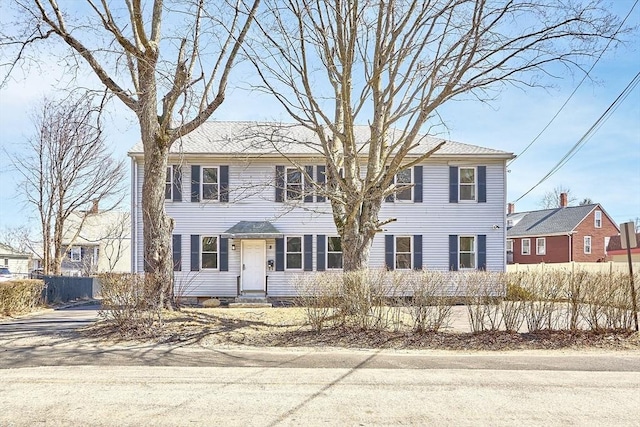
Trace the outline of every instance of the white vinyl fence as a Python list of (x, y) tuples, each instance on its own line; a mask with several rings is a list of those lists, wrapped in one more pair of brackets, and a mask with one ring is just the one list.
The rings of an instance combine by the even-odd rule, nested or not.
[[(608, 273), (615, 272), (628, 273), (629, 269), (627, 262), (579, 262), (557, 263), (522, 264), (508, 264), (506, 272), (522, 272), (531, 271), (535, 272), (554, 271), (560, 270), (573, 272), (577, 271), (581, 271), (599, 273)], [(634, 274), (640, 273), (640, 263), (634, 262), (633, 267)]]

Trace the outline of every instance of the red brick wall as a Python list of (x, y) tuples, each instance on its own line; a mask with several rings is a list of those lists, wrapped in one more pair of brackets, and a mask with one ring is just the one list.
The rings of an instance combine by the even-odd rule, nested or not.
[[(605, 237), (608, 237), (619, 234), (616, 225), (602, 212), (602, 228), (595, 228), (595, 213), (596, 209), (589, 214), (576, 228), (576, 232), (573, 236), (573, 261), (580, 262), (595, 262), (599, 260), (603, 260), (605, 256)], [(584, 254), (584, 236), (591, 236), (592, 243), (591, 254)]]
[(528, 264), (539, 263), (543, 262), (548, 263), (569, 262), (569, 236), (550, 236), (546, 238), (546, 251), (545, 255), (536, 255), (536, 237), (530, 237), (531, 246), (530, 255), (521, 255), (521, 238), (514, 239), (513, 250), (514, 250), (513, 259), (513, 263)]

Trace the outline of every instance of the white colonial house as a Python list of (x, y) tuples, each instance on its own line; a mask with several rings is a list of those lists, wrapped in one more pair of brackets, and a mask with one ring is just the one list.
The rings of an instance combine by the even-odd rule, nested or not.
[[(330, 203), (323, 196), (312, 191), (301, 170), (321, 185), (325, 179), (325, 163), (319, 154), (317, 140), (310, 131), (294, 125), (281, 126), (243, 122), (208, 122), (173, 145), (166, 174), (166, 213), (174, 219), (173, 250), (176, 293), (193, 297), (233, 297), (247, 295), (290, 297), (296, 294), (294, 279), (297, 275), (329, 270), (340, 270), (342, 266), (341, 244), (332, 217)], [(385, 200), (379, 219), (396, 218), (374, 240), (370, 256), (370, 267), (394, 269), (480, 270), (505, 271), (505, 249), (506, 161), (514, 156), (503, 151), (448, 141), (441, 149), (422, 163), (398, 175), (396, 181), (412, 184), (411, 188)], [(141, 206), (144, 159), (142, 144), (137, 144), (129, 153), (132, 164), (132, 264), (134, 272), (143, 272), (143, 227)], [(424, 137), (413, 156), (426, 152), (442, 140)], [(369, 127), (358, 127), (358, 137), (366, 149)]]

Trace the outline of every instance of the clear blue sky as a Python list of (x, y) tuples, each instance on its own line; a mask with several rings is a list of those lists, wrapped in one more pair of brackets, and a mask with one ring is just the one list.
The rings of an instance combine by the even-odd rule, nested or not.
[[(589, 198), (601, 204), (617, 224), (640, 216), (640, 87), (636, 87), (570, 161), (549, 179), (516, 203), (516, 211), (536, 210), (544, 193), (559, 185), (569, 188), (578, 199)], [(592, 72), (592, 81), (586, 81), (552, 124), (529, 150), (508, 166), (508, 201), (514, 201), (536, 184), (588, 130), (622, 92), (640, 70), (640, 36), (636, 31), (627, 44), (607, 51)], [(440, 112), (448, 127), (444, 138), (520, 154), (553, 117), (579, 82), (580, 76), (555, 80), (553, 88), (523, 91), (515, 88), (508, 89), (491, 105), (470, 101), (450, 103)], [(25, 73), (16, 73), (12, 82), (0, 92), (0, 145), (9, 152), (18, 152), (34, 130), (29, 117), (34, 106), (42, 97), (65, 85), (66, 81), (54, 56), (41, 55), (41, 68), (32, 68)], [(223, 105), (212, 118), (220, 120), (273, 120), (292, 121), (273, 102), (231, 87)], [(11, 169), (8, 159), (3, 153), (0, 157), (0, 227), (21, 225), (30, 221), (35, 226), (33, 215), (21, 202), (17, 194), (19, 175)], [(135, 116), (117, 101), (110, 106), (107, 137), (116, 157), (125, 159), (127, 150), (139, 140)], [(635, 0), (618, 0), (613, 3), (616, 12), (624, 17)], [(640, 5), (636, 7), (627, 24), (640, 26)], [(88, 74), (79, 78), (89, 86), (96, 80)]]

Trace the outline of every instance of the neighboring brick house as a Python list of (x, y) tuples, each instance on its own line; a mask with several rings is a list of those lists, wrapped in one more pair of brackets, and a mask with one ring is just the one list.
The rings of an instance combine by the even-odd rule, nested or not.
[(564, 192), (561, 196), (561, 207), (557, 208), (518, 213), (513, 212), (513, 205), (510, 203), (507, 218), (507, 259), (509, 263), (531, 264), (544, 262), (549, 263), (572, 262), (597, 262), (604, 261), (606, 256), (606, 249), (611, 235), (619, 233), (618, 227), (599, 203), (577, 206), (567, 206), (567, 197)]
[[(627, 250), (622, 248), (620, 235), (611, 236), (607, 248), (607, 254), (606, 259), (607, 261), (622, 262), (628, 262), (628, 257)], [(631, 248), (631, 252), (632, 262), (640, 262), (640, 246), (639, 247)], [(640, 233), (636, 233), (636, 241), (640, 244)]]

